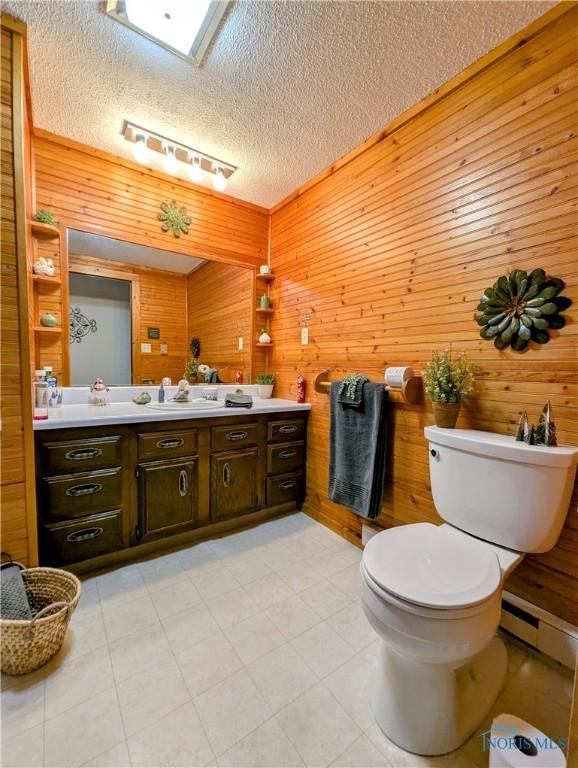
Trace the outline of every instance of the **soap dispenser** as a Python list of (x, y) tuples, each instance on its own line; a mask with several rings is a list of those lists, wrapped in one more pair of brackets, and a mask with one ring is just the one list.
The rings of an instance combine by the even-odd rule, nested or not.
[(162, 380), (158, 391), (158, 402), (160, 403), (164, 403), (165, 401), (165, 393), (164, 384)]

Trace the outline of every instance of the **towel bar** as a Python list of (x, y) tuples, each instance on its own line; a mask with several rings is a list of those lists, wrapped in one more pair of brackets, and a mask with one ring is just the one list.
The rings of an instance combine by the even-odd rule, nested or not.
[[(393, 389), (384, 385), (384, 388), (389, 392), (392, 399), (401, 401), (407, 404), (414, 405), (420, 402), (422, 398), (423, 389), (421, 376), (413, 376), (405, 381), (401, 389)], [(316, 375), (314, 382), (314, 388), (317, 393), (321, 393), (328, 394), (331, 383), (329, 379), (329, 369), (325, 369)]]

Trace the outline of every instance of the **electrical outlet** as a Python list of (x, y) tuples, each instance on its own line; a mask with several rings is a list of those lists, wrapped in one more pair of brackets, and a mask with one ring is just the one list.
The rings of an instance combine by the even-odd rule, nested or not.
[(239, 336), (238, 339), (238, 350), (241, 351), (243, 350), (244, 344), (244, 340), (243, 336)]
[(166, 343), (161, 343), (160, 348), (160, 354), (163, 355), (168, 355), (168, 344)]
[(141, 343), (141, 353), (145, 353), (147, 354), (152, 352), (152, 347), (150, 343)]
[(308, 327), (302, 327), (301, 330), (301, 344), (304, 345), (308, 345), (309, 343), (309, 331)]

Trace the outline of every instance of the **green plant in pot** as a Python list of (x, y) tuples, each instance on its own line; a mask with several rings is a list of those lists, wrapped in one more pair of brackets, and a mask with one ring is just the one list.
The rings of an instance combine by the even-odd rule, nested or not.
[(46, 208), (38, 209), (34, 215), (34, 219), (38, 222), (44, 224), (52, 226), (56, 226), (56, 219), (55, 214)]
[(259, 397), (266, 399), (272, 396), (275, 380), (275, 375), (271, 373), (266, 373), (257, 375), (256, 380), (258, 385), (259, 391)]
[(192, 358), (187, 362), (184, 374), (189, 383), (197, 383), (198, 371), (200, 363), (201, 343), (199, 337), (195, 336), (191, 338), (189, 347), (191, 352)]
[(461, 400), (471, 395), (474, 385), (473, 366), (464, 352), (453, 358), (450, 350), (438, 351), (434, 350), (432, 354), (432, 359), (423, 372), (423, 380), (424, 388), (432, 402), (436, 426), (447, 428), (455, 428), (461, 404)]

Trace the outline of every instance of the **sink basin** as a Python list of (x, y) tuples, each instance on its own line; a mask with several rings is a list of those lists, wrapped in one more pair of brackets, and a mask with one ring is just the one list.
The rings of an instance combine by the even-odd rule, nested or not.
[(163, 403), (153, 402), (147, 403), (145, 407), (156, 410), (180, 411), (209, 409), (223, 407), (223, 403), (220, 401), (214, 401), (201, 398), (195, 398), (185, 402), (168, 401)]

